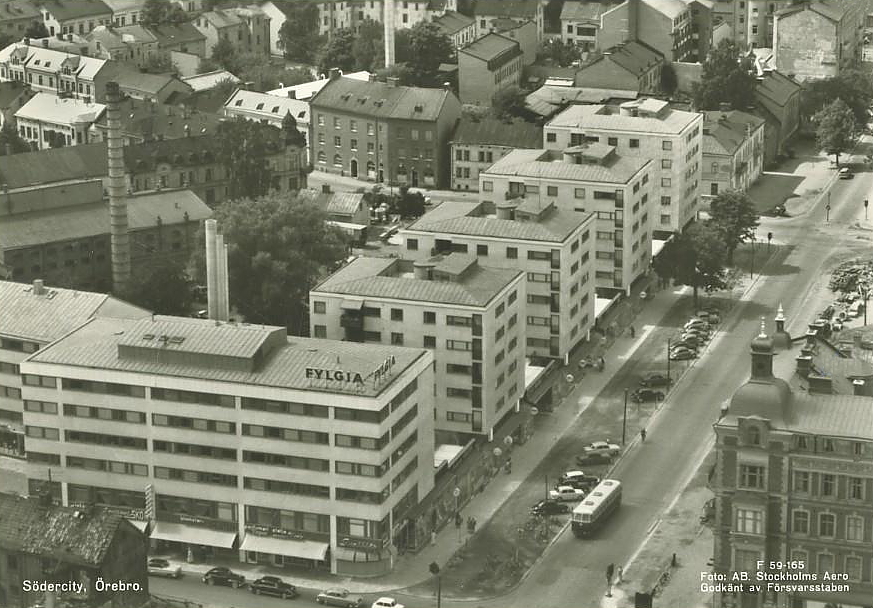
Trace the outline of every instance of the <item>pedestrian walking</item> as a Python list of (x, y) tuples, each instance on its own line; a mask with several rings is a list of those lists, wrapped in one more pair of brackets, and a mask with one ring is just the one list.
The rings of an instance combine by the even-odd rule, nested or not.
[(635, 328), (632, 324), (630, 327), (630, 334), (631, 338), (635, 338)]
[(641, 441), (645, 442), (646, 436), (647, 433), (645, 428), (644, 428), (640, 430)]
[(623, 581), (623, 568), (622, 566), (618, 566), (617, 570), (616, 581), (617, 584), (621, 584)]

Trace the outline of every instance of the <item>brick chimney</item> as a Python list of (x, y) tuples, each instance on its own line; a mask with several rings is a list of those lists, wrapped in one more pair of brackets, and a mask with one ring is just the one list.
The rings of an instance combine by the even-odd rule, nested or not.
[(123, 143), (121, 132), (120, 88), (117, 82), (110, 81), (106, 83), (107, 143), (108, 156), (109, 198), (111, 251), (111, 261), (113, 284), (113, 291), (117, 294), (123, 294), (128, 288), (131, 272), (130, 238), (128, 232), (128, 221), (123, 152)]

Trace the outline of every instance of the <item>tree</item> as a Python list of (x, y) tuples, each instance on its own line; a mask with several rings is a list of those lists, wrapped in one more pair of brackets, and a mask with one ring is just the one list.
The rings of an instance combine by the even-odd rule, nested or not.
[(525, 92), (516, 85), (511, 85), (496, 91), (492, 97), (492, 111), (498, 118), (509, 119), (516, 117), (524, 117), (527, 111), (525, 105)]
[(260, 53), (244, 53), (234, 57), (235, 71), (231, 71), (244, 82), (250, 83), (253, 90), (262, 91), (271, 90), (283, 86), (290, 86), (313, 80), (311, 74), (307, 69), (301, 68), (286, 69), (283, 63), (274, 63)]
[(407, 186), (402, 186), (399, 190), (399, 197), (397, 201), (397, 210), (402, 218), (410, 218), (419, 217), (423, 215), (425, 211), (425, 200), (423, 195), (419, 192), (410, 192)]
[(175, 72), (176, 70), (175, 66), (172, 62), (168, 54), (162, 53), (153, 53), (148, 56), (142, 67), (143, 72), (159, 74), (162, 73)]
[(7, 121), (0, 130), (0, 156), (7, 154), (7, 149), (9, 153), (14, 154), (31, 151), (31, 147), (19, 134), (11, 122)]
[(282, 1), (282, 9), (285, 14), (286, 18), (279, 31), (277, 44), (284, 52), (286, 58), (306, 63), (313, 63), (322, 45), (323, 41), (319, 33), (319, 11), (317, 3), (308, 0)]
[(386, 68), (377, 69), (375, 73), (378, 80), (385, 81), (390, 77), (397, 78), (400, 85), (410, 86), (414, 86), (413, 74), (409, 68), (404, 64), (395, 64)]
[(873, 85), (870, 74), (853, 68), (842, 71), (836, 76), (831, 78), (804, 83), (804, 88), (801, 99), (802, 112), (805, 117), (811, 118), (819, 111), (837, 98), (842, 99), (851, 109), (859, 126), (864, 126), (868, 121), (869, 112), (868, 108), (873, 100)]
[(228, 199), (233, 200), (245, 198), (254, 198), (265, 195), (269, 191), (272, 173), (266, 159), (270, 141), (279, 141), (279, 133), (276, 127), (239, 118), (221, 122), (216, 130), (215, 149), (217, 157), (229, 173)]
[(237, 51), (231, 42), (226, 38), (222, 38), (214, 45), (211, 56), (212, 61), (219, 65), (224, 69), (236, 74), (239, 70), (240, 65), (238, 61)]
[(49, 37), (50, 33), (42, 21), (35, 21), (30, 23), (30, 24), (25, 31), (24, 36), (28, 38), (36, 39)]
[(430, 22), (420, 22), (411, 28), (399, 30), (396, 35), (396, 41), (395, 53), (398, 62), (406, 63), (411, 72), (412, 80), (416, 86), (440, 86), (437, 77), (440, 64), (454, 62), (455, 56), (455, 48), (450, 38), (442, 32), (437, 24)]
[(146, 0), (140, 15), (139, 23), (148, 27), (152, 27), (167, 24), (179, 24), (187, 21), (188, 17), (184, 10), (177, 4), (163, 0)]
[(732, 40), (724, 39), (707, 57), (702, 66), (702, 75), (699, 83), (693, 85), (693, 96), (695, 105), (698, 110), (706, 110), (719, 109), (720, 103), (729, 103), (733, 109), (744, 109), (753, 104), (756, 79), (750, 72), (748, 62), (740, 60), (741, 54), (738, 46)]
[(733, 260), (733, 254), (739, 244), (753, 238), (759, 222), (759, 215), (756, 210), (753, 201), (744, 193), (733, 189), (719, 194), (710, 202), (710, 216), (714, 226), (720, 230), (727, 250), (727, 263), (731, 264)]
[(721, 231), (710, 222), (694, 223), (683, 233), (676, 233), (653, 262), (656, 273), (663, 278), (671, 278), (678, 284), (692, 286), (694, 305), (698, 306), (698, 289), (703, 288), (707, 293), (727, 286), (724, 264), (726, 257), (726, 248)]
[(856, 127), (855, 118), (851, 110), (841, 99), (837, 98), (814, 115), (814, 121), (817, 126), (816, 134), (818, 145), (829, 154), (834, 154), (839, 167), (839, 155), (848, 149), (854, 144), (856, 135)]
[[(229, 290), (232, 305), (250, 322), (285, 326), (293, 335), (306, 335), (308, 331), (307, 296), (314, 283), (347, 254), (346, 237), (339, 229), (327, 224), (325, 211), (316, 204), (285, 195), (274, 195), (253, 200), (245, 199), (220, 207), (214, 214), (228, 247)], [(199, 247), (192, 259), (192, 275), (205, 277), (204, 247)]]
[(187, 274), (183, 265), (176, 262), (166, 261), (149, 267), (144, 276), (139, 277), (133, 282), (125, 295), (126, 299), (135, 304), (159, 314), (186, 316), (190, 313), (191, 307), (194, 301), (192, 289), (193, 284)]
[(360, 26), (352, 46), (352, 54), (354, 58), (354, 70), (374, 71), (378, 68), (384, 66), (384, 58), (383, 25), (370, 19), (366, 19)]
[(559, 39), (550, 39), (542, 42), (537, 51), (537, 61), (550, 61), (561, 67), (572, 66), (573, 62), (581, 60), (581, 51), (579, 47), (573, 43), (567, 41), (566, 43)]
[(355, 46), (356, 35), (353, 29), (349, 28), (341, 28), (334, 31), (331, 37), (322, 49), (318, 62), (320, 69), (326, 74), (331, 68), (337, 68), (345, 72), (353, 70), (355, 65), (354, 44)]

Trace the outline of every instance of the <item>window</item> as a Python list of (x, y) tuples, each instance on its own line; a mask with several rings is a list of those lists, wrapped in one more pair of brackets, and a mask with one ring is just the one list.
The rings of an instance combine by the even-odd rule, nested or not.
[(810, 473), (806, 471), (794, 471), (794, 491), (799, 492), (808, 493), (810, 490)]
[(756, 534), (762, 534), (763, 530), (763, 512), (758, 510), (746, 509), (737, 509), (736, 514), (736, 531), (741, 533)]
[(556, 142), (556, 133), (552, 132), (550, 132), (546, 134), (546, 141), (550, 143), (552, 143)]
[(518, 257), (518, 249), (515, 247), (507, 247), (506, 251), (506, 255), (507, 259), (517, 259)]
[(849, 580), (854, 581), (861, 581), (862, 562), (860, 557), (854, 556), (846, 556), (845, 561), (845, 566), (844, 570)]
[(327, 338), (326, 331), (326, 325), (314, 325), (313, 330), (313, 337), (318, 338)]
[(835, 450), (833, 439), (829, 438), (822, 438), (822, 450), (825, 452), (834, 452)]
[(556, 186), (547, 186), (547, 195), (550, 196), (558, 196), (558, 187)]
[(423, 311), (423, 323), (426, 324), (431, 324), (431, 325), (436, 323), (436, 313), (432, 311)]
[(661, 199), (661, 206), (670, 206), (671, 204), (671, 197), (669, 196), (662, 196)]
[(26, 425), (26, 435), (29, 437), (50, 440), (56, 441), (59, 440), (59, 433), (58, 429), (54, 428), (34, 426)]
[(477, 256), (488, 256), (488, 246), (486, 245), (481, 245), (481, 244), (476, 246), (476, 250)]
[(664, 187), (671, 187), (672, 185), (672, 179), (670, 178), (662, 178), (661, 181), (661, 186)]
[(672, 141), (668, 140), (663, 140), (662, 143), (662, 150), (668, 151), (672, 150)]
[(829, 553), (820, 553), (818, 556), (818, 572), (822, 577), (825, 573), (830, 574), (834, 572), (834, 555)]
[(483, 181), (482, 184), (482, 191), (487, 192), (489, 192), (493, 191), (493, 182), (491, 181)]
[(585, 199), (585, 189), (583, 188), (575, 188), (574, 193), (574, 197), (577, 199)]
[(24, 408), (26, 411), (50, 414), (57, 414), (58, 409), (56, 404), (58, 403), (28, 400), (24, 400)]
[(340, 136), (334, 136), (334, 146), (338, 148), (342, 145)]
[(340, 119), (338, 117), (334, 117), (333, 120), (333, 125), (335, 129), (340, 129), (341, 127)]
[(850, 477), (848, 480), (848, 498), (852, 500), (863, 500), (864, 496), (864, 481), (862, 478)]
[(764, 485), (764, 467), (753, 465), (740, 465), (740, 487), (756, 489), (763, 489)]
[(607, 142), (609, 146), (617, 146), (618, 144), (618, 138), (616, 137), (608, 137), (608, 141)]
[(462, 412), (452, 412), (450, 411), (446, 413), (446, 420), (454, 422), (469, 422), (471, 419), (471, 414)]
[(832, 497), (835, 495), (836, 485), (836, 480), (834, 474), (821, 474), (821, 495), (824, 496)]
[(391, 332), (391, 344), (394, 345), (402, 346), (404, 342), (403, 334), (398, 332)]
[(862, 542), (864, 539), (864, 517), (848, 515), (846, 519), (846, 540), (851, 541)]
[(630, 139), (629, 142), (629, 147), (632, 148), (639, 148), (639, 143), (640, 145), (639, 139)]
[(317, 314), (324, 314), (326, 311), (326, 303), (323, 301), (313, 301), (313, 312)]
[(662, 169), (671, 169), (672, 167), (672, 160), (668, 159), (662, 159), (661, 162)]
[(832, 537), (835, 535), (836, 517), (833, 513), (821, 513), (819, 516), (819, 536), (826, 537)]
[(809, 534), (809, 512), (804, 510), (794, 510), (792, 514), (792, 532), (799, 534)]
[(423, 348), (436, 348), (436, 336), (427, 336), (427, 335), (423, 337)]
[(392, 321), (403, 321), (404, 316), (402, 309), (395, 308), (391, 308), (390, 317)]

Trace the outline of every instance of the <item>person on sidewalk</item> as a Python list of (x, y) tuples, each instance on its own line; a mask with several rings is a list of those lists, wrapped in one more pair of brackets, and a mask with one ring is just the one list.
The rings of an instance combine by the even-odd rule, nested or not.
[(643, 428), (640, 430), (640, 434), (642, 442), (645, 442), (646, 437), (647, 433), (645, 428)]
[(629, 329), (630, 333), (630, 336), (632, 339), (635, 338), (635, 328), (632, 324)]
[(623, 567), (618, 565), (616, 575), (616, 584), (621, 584), (623, 581)]

